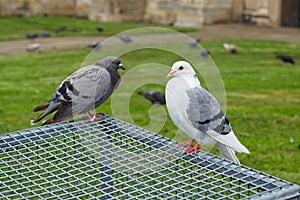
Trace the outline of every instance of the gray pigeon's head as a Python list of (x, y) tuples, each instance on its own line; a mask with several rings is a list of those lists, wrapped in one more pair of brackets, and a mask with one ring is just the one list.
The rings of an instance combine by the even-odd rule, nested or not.
[(96, 62), (96, 65), (101, 66), (105, 68), (112, 68), (116, 70), (120, 69), (125, 70), (125, 69), (122, 64), (120, 59), (117, 57), (113, 56), (109, 56), (105, 58)]

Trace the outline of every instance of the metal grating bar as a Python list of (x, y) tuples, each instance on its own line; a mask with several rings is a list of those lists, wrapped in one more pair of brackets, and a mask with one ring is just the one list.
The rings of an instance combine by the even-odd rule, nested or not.
[(244, 166), (239, 166), (216, 156), (200, 151), (196, 154), (181, 155), (181, 149), (176, 148), (177, 142), (108, 116), (102, 115), (102, 121), (92, 122), (81, 120), (66, 122), (24, 130), (0, 136), (0, 197), (11, 199), (134, 199), (259, 199), (300, 199), (300, 186), (288, 182)]

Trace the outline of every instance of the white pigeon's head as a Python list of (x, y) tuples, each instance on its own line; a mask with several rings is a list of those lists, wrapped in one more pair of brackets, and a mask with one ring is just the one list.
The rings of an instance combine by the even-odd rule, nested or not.
[(175, 62), (172, 66), (171, 70), (168, 74), (167, 77), (172, 77), (188, 75), (195, 76), (196, 74), (194, 70), (190, 64), (188, 62), (184, 61), (179, 61)]

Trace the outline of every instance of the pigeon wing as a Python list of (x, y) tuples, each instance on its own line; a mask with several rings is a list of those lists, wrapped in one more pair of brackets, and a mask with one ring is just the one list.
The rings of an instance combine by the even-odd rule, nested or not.
[[(225, 117), (216, 99), (209, 93), (206, 90), (201, 87), (195, 87), (187, 91), (187, 94), (189, 98), (189, 104), (187, 108), (187, 115), (193, 126), (199, 130), (204, 133), (207, 133), (208, 130), (215, 130), (216, 132), (221, 134), (222, 130), (221, 128), (225, 123)], [(227, 131), (231, 130), (229, 126)]]
[(201, 87), (195, 87), (187, 91), (189, 99), (189, 105), (187, 109), (187, 115), (189, 119), (194, 127), (202, 132), (207, 134), (219, 142), (228, 146), (239, 152), (249, 153), (248, 149), (241, 144), (234, 134), (230, 125), (229, 121), (221, 109), (220, 105), (214, 97), (207, 91)]
[(57, 89), (53, 96), (55, 95), (57, 99), (63, 103), (54, 117), (54, 121), (61, 121), (72, 116), (73, 115), (83, 113), (95, 108), (95, 102), (107, 95), (107, 94), (110, 89), (110, 76), (106, 69), (95, 65), (91, 65), (80, 69), (64, 80), (61, 84)]

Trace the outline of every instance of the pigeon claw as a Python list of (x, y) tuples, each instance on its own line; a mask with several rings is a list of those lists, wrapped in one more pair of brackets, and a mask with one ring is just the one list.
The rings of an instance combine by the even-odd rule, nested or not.
[(97, 118), (97, 114), (98, 114), (100, 113), (95, 114), (87, 113), (85, 119), (92, 121), (99, 121), (102, 119), (98, 117)]
[(185, 148), (187, 146), (192, 146), (193, 139), (192, 139), (187, 142), (181, 142), (177, 144), (177, 147), (181, 147)]
[(200, 149), (200, 144), (197, 143), (197, 144), (190, 148), (184, 151), (183, 153), (189, 153), (194, 151), (196, 154), (196, 151)]

